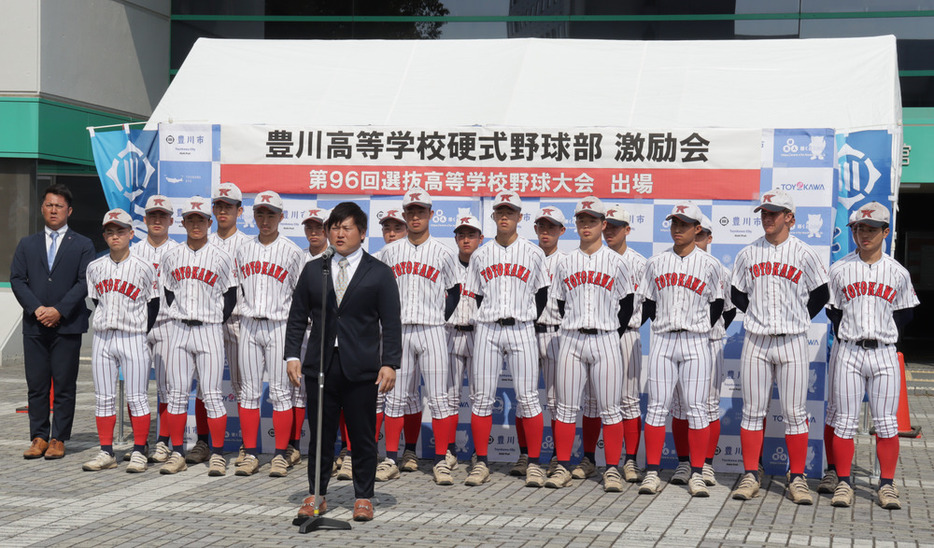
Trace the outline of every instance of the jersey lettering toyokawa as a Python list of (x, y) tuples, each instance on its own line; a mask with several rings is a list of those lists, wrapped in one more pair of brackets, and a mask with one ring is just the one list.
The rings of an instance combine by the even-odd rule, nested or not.
[[(168, 238), (163, 244), (157, 247), (153, 246), (147, 239), (145, 239), (130, 246), (131, 253), (152, 264), (157, 273), (158, 281), (158, 295), (162, 296), (163, 277), (162, 279), (160, 267), (164, 254), (180, 244), (176, 241)], [(168, 313), (168, 306), (161, 306), (156, 320), (157, 324), (161, 323), (170, 319)]]
[[(724, 301), (724, 306), (723, 311), (726, 312), (735, 309), (730, 296), (730, 289), (729, 285), (731, 278), (731, 271), (720, 264), (721, 274), (721, 280), (722, 294)], [(726, 337), (726, 327), (723, 315), (721, 315), (715, 324), (711, 329), (709, 339), (712, 341), (718, 341)]]
[(147, 308), (149, 300), (158, 297), (158, 280), (155, 268), (148, 262), (136, 256), (131, 252), (129, 256), (119, 263), (114, 261), (109, 254), (96, 259), (89, 264), (86, 275), (89, 297), (98, 301), (93, 317), (93, 327), (95, 331), (116, 330), (132, 333), (147, 333)]
[(893, 317), (894, 310), (916, 307), (919, 303), (907, 270), (891, 257), (885, 254), (873, 264), (866, 263), (859, 256), (858, 252), (852, 252), (830, 266), (830, 298), (829, 305), (844, 312), (837, 335), (842, 340), (853, 342), (872, 338), (888, 345), (897, 342), (898, 334)]
[(732, 285), (750, 297), (744, 321), (744, 327), (748, 332), (759, 335), (800, 334), (806, 331), (811, 321), (807, 309), (808, 293), (828, 282), (827, 271), (822, 260), (815, 250), (794, 236), (790, 236), (779, 245), (772, 245), (763, 236), (737, 253), (732, 272)]
[(391, 268), (398, 287), (401, 301), (401, 319), (403, 324), (414, 325), (444, 325), (445, 321), (444, 315), (446, 291), (461, 282), (460, 269), (455, 251), (434, 238), (429, 237), (419, 245), (415, 245), (406, 237), (389, 244), (381, 250), (379, 259)]
[(571, 252), (557, 266), (549, 293), (558, 301), (565, 301), (565, 313), (560, 327), (565, 330), (596, 329), (606, 331), (617, 330), (619, 326), (619, 302), (632, 292), (633, 280), (628, 268), (620, 255), (605, 246), (601, 246), (595, 253), (589, 255), (578, 249)]
[(445, 325), (456, 326), (474, 325), (477, 311), (476, 295), (466, 290), (465, 281), (468, 268), (458, 258), (458, 274), (461, 285), (461, 295), (456, 308), (448, 320)]
[(708, 333), (710, 329), (710, 309), (709, 304), (722, 297), (720, 266), (719, 262), (709, 254), (695, 247), (687, 256), (681, 257), (670, 248), (651, 257), (647, 262), (641, 285), (638, 291), (644, 300), (656, 301), (656, 316), (652, 323), (652, 332), (657, 333), (685, 330), (696, 333)]
[(521, 237), (517, 237), (509, 246), (503, 246), (494, 239), (484, 244), (472, 255), (468, 269), (466, 291), (484, 296), (477, 315), (477, 322), (492, 322), (504, 318), (512, 318), (524, 322), (536, 320), (537, 312), (535, 301), (535, 295), (538, 290), (549, 286), (549, 281), (544, 252), (536, 245)]
[[(226, 239), (220, 237), (216, 232), (209, 234), (208, 241), (227, 253), (232, 259), (236, 259), (237, 250), (241, 247), (249, 242), (253, 238), (238, 230)], [(242, 304), (239, 298), (232, 313), (232, 318), (242, 314)], [(239, 283), (239, 275), (234, 265), (234, 273), (235, 283)]]
[(626, 250), (621, 256), (629, 271), (633, 280), (633, 291), (634, 295), (633, 310), (632, 316), (628, 325), (629, 329), (639, 329), (642, 323), (642, 297), (639, 295), (638, 290), (644, 274), (647, 259), (628, 245)]
[(289, 239), (280, 234), (270, 245), (263, 245), (257, 236), (239, 247), (235, 258), (240, 288), (238, 300), (242, 300), (241, 315), (248, 317), (275, 320), (287, 320), (293, 291), (305, 262), (303, 251)]
[[(553, 291), (549, 290), (547, 305), (538, 319), (537, 323), (548, 325), (558, 325), (562, 323), (562, 319), (559, 312), (556, 299)], [(558, 264), (562, 262), (567, 257), (567, 253), (561, 251), (555, 250), (551, 255), (547, 255), (545, 261), (546, 267), (548, 271), (549, 280), (553, 288), (554, 278), (554, 274)]]
[(165, 290), (173, 292), (176, 298), (168, 309), (172, 318), (178, 320), (195, 320), (207, 323), (221, 323), (223, 319), (223, 295), (230, 288), (236, 286), (237, 281), (234, 275), (234, 261), (227, 253), (211, 243), (207, 243), (197, 251), (193, 250), (186, 244), (179, 245), (165, 254), (162, 265), (162, 277)]

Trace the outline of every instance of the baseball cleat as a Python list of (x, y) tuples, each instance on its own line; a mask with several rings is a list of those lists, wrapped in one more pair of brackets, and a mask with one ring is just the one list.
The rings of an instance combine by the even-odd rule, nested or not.
[(604, 492), (621, 492), (623, 487), (623, 482), (622, 477), (617, 467), (613, 466), (609, 466), (603, 474)]
[(97, 471), (116, 468), (117, 464), (115, 456), (105, 451), (101, 450), (94, 459), (88, 461), (83, 464), (82, 469), (86, 471)]
[(709, 497), (709, 493), (707, 486), (701, 473), (693, 473), (690, 478), (688, 484), (688, 488), (689, 494), (693, 497)]
[(709, 486), (716, 486), (717, 482), (714, 469), (712, 465), (713, 464), (705, 463), (702, 470), (702, 476), (706, 485)]
[(446, 453), (446, 454), (444, 459), (450, 470), (455, 470), (459, 467), (457, 456), (449, 450)]
[(835, 507), (849, 507), (853, 505), (855, 501), (855, 494), (853, 489), (847, 482), (838, 482), (831, 501), (831, 505)]
[(552, 488), (561, 488), (569, 485), (572, 481), (572, 474), (563, 465), (558, 464), (554, 472), (545, 483), (545, 487)]
[(240, 476), (251, 476), (257, 471), (260, 465), (259, 459), (254, 454), (247, 453), (242, 462), (238, 465), (236, 467), (235, 475)]
[(478, 460), (471, 469), (470, 473), (465, 481), (465, 485), (470, 486), (478, 486), (489, 481), (490, 479), (490, 474), (489, 469), (486, 463)]
[(146, 456), (144, 453), (137, 451), (133, 451), (131, 454), (130, 461), (126, 469), (126, 472), (131, 473), (140, 473), (145, 471), (148, 467), (148, 461)]
[(350, 454), (348, 454), (343, 457), (342, 462), (336, 476), (337, 480), (352, 480), (353, 476), (352, 469), (352, 458)]
[(187, 464), (184, 457), (178, 452), (173, 452), (164, 463), (160, 470), (160, 474), (173, 474), (187, 470)]
[[(122, 461), (127, 462), (131, 461), (132, 451), (127, 451), (123, 456), (123, 457)], [(148, 454), (150, 450), (150, 447), (148, 442), (147, 442), (143, 450), (143, 454)]]
[(286, 457), (282, 455), (275, 455), (270, 463), (270, 468), (269, 477), (286, 477), (288, 472), (289, 463)]
[(535, 462), (530, 462), (527, 468), (526, 478), (525, 483), (526, 487), (540, 488), (544, 486), (546, 481), (545, 472), (539, 464)]
[(415, 452), (411, 450), (405, 450), (402, 457), (401, 461), (401, 465), (399, 467), (400, 471), (411, 472), (418, 470), (418, 461), (417, 456)]
[(673, 475), (670, 480), (670, 483), (676, 485), (687, 485), (691, 477), (691, 470), (690, 463), (686, 461), (680, 461)]
[(433, 470), (433, 480), (438, 485), (453, 485), (453, 480), (450, 468), (446, 461), (442, 460), (434, 465)]
[(227, 468), (227, 463), (225, 458), (220, 454), (215, 453), (210, 456), (209, 463), (208, 475), (216, 477), (221, 476), (226, 476)]
[(637, 466), (635, 461), (630, 459), (625, 461), (623, 465), (623, 476), (626, 482), (631, 483), (638, 483), (642, 481), (641, 473)]
[(166, 443), (160, 441), (156, 444), (155, 448), (152, 453), (148, 458), (149, 462), (156, 463), (164, 463), (171, 456), (172, 452)]
[(649, 494), (653, 495), (659, 492), (661, 486), (661, 482), (657, 471), (652, 470), (646, 473), (644, 478), (641, 483), (639, 489), (639, 494)]
[(578, 465), (573, 468), (571, 474), (574, 479), (585, 479), (594, 476), (597, 472), (595, 464), (587, 457), (585, 456)]
[(524, 476), (527, 474), (527, 470), (529, 462), (528, 454), (520, 454), (516, 463), (514, 464), (509, 473), (512, 476)]
[(290, 467), (300, 464), (302, 459), (300, 450), (291, 445), (289, 445), (286, 452), (286, 459), (288, 462)]
[(821, 480), (817, 488), (817, 493), (828, 494), (835, 494), (835, 491), (839, 482), (838, 476), (835, 470), (827, 470)]
[(400, 476), (400, 470), (394, 461), (388, 458), (386, 458), (378, 464), (376, 470), (375, 481), (384, 482), (399, 478)]
[(792, 480), (787, 489), (788, 497), (793, 503), (801, 505), (813, 505), (813, 496), (809, 488), (805, 479), (801, 476), (798, 476)]
[(731, 497), (736, 500), (749, 500), (757, 496), (758, 496), (760, 485), (759, 481), (754, 473), (745, 473), (742, 477), (736, 489), (732, 492)]
[(209, 460), (211, 455), (211, 452), (206, 442), (201, 440), (198, 440), (193, 448), (188, 453), (185, 459), (187, 464), (197, 464), (205, 462)]
[(891, 484), (886, 484), (881, 486), (880, 486), (877, 493), (879, 505), (885, 509), (894, 510), (901, 509), (901, 504), (898, 497), (897, 489)]
[(234, 466), (238, 466), (242, 463), (245, 458), (247, 454), (245, 447), (241, 445), (238, 451), (238, 455), (233, 462)]

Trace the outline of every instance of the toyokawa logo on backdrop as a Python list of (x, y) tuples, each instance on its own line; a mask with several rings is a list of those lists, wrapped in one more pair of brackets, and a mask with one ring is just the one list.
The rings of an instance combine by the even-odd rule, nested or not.
[(144, 192), (156, 170), (151, 164), (147, 155), (129, 140), (124, 149), (113, 160), (111, 166), (106, 172), (107, 177), (111, 180), (117, 189), (131, 202), (137, 197)]
[(821, 191), (825, 189), (826, 185), (822, 183), (806, 183), (802, 181), (798, 181), (794, 183), (780, 183), (776, 185), (779, 188), (786, 191)]

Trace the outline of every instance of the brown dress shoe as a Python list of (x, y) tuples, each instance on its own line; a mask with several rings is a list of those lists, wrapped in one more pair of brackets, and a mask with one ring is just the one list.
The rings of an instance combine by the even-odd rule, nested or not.
[(45, 460), (59, 459), (65, 455), (65, 449), (64, 442), (53, 438), (49, 442), (48, 448), (45, 452)]
[(374, 514), (372, 505), (369, 499), (357, 499), (354, 504), (353, 521), (369, 521), (373, 519)]
[[(303, 500), (303, 503), (298, 512), (298, 517), (314, 517), (315, 499), (315, 495), (310, 495)], [(318, 506), (318, 515), (323, 515), (327, 510), (327, 504), (323, 495), (320, 500), (320, 504)]]
[(41, 438), (37, 437), (32, 440), (31, 446), (23, 454), (24, 459), (36, 459), (42, 457), (46, 452), (49, 446), (48, 442)]

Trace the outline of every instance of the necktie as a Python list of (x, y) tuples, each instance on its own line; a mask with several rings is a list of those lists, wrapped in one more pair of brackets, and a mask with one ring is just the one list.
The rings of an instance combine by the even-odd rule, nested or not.
[(53, 231), (49, 233), (52, 241), (48, 251), (48, 260), (49, 270), (51, 271), (54, 258), (56, 253), (56, 249), (57, 239), (59, 235), (57, 232)]
[(341, 302), (348, 285), (348, 276), (347, 267), (349, 266), (349, 262), (346, 257), (342, 257), (338, 262), (340, 268), (336, 279), (335, 288), (337, 304), (340, 305)]

